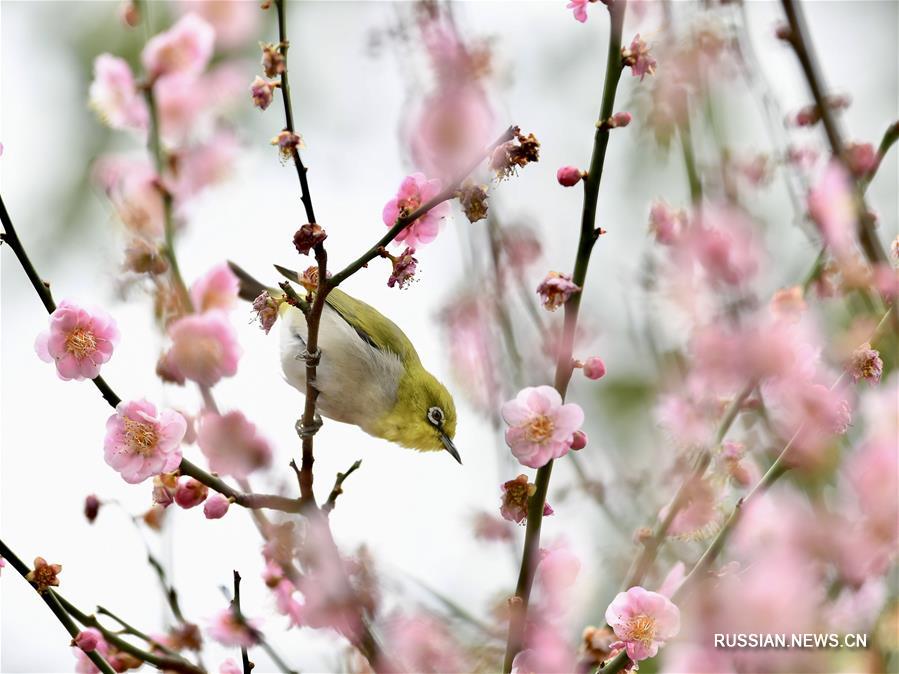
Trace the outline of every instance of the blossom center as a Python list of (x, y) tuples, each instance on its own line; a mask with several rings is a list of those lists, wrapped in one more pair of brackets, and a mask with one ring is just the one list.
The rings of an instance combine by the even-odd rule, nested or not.
[(525, 431), (527, 439), (532, 442), (539, 443), (546, 441), (551, 437), (554, 430), (554, 423), (552, 419), (545, 415), (539, 415), (531, 420), (526, 426)]
[(127, 441), (130, 447), (139, 454), (146, 456), (152, 453), (158, 442), (158, 434), (156, 428), (149, 423), (137, 421), (126, 417), (124, 419), (124, 433)]
[(97, 342), (95, 335), (90, 331), (80, 327), (77, 327), (68, 334), (65, 343), (66, 350), (80, 360), (91, 354), (96, 350)]
[(217, 367), (221, 359), (221, 348), (219, 342), (213, 338), (208, 337), (206, 338), (198, 338), (190, 340), (185, 346), (185, 361), (194, 363), (196, 367), (205, 371), (211, 371)]
[(398, 201), (398, 205), (401, 215), (406, 216), (416, 211), (421, 205), (421, 196), (417, 194)]
[(629, 618), (626, 625), (627, 635), (627, 640), (641, 643), (649, 647), (654, 640), (656, 629), (655, 621), (652, 617), (642, 614)]

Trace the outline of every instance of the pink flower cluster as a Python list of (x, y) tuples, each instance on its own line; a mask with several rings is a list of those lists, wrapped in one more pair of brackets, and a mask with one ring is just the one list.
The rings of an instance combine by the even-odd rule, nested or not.
[[(385, 204), (382, 214), (383, 221), (387, 227), (393, 227), (399, 218), (410, 215), (441, 192), (441, 182), (437, 179), (428, 179), (421, 173), (414, 173), (403, 180), (395, 197)], [(405, 243), (406, 246), (414, 251), (421, 245), (431, 243), (438, 235), (441, 220), (449, 215), (450, 207), (448, 202), (439, 204), (401, 230), (394, 240), (395, 244)]]

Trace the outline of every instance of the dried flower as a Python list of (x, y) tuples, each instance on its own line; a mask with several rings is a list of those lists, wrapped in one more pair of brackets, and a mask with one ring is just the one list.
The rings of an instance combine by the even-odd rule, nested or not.
[(576, 185), (584, 178), (586, 174), (575, 166), (563, 166), (557, 170), (556, 178), (559, 184), (566, 187), (570, 187)]
[(214, 493), (206, 499), (204, 506), (204, 516), (208, 519), (221, 519), (227, 512), (230, 505), (230, 500), (222, 494)]
[(263, 67), (265, 76), (271, 78), (281, 75), (285, 71), (286, 65), (284, 56), (280, 50), (280, 45), (268, 43), (259, 43), (262, 50), (262, 57), (261, 64)]
[[(421, 173), (416, 172), (406, 177), (402, 182), (395, 197), (386, 203), (382, 212), (382, 220), (386, 226), (392, 228), (400, 218), (406, 218), (439, 194), (442, 186), (439, 179), (428, 179)], [(435, 206), (401, 230), (394, 240), (395, 245), (403, 243), (410, 248), (415, 249), (436, 239), (442, 219), (450, 214), (450, 206), (446, 201)]]
[(134, 237), (125, 250), (125, 258), (123, 264), (123, 269), (136, 273), (146, 273), (152, 275), (162, 275), (168, 270), (169, 265), (157, 246), (140, 237)]
[(680, 626), (680, 614), (678, 609), (666, 596), (646, 590), (638, 585), (624, 592), (619, 593), (606, 610), (605, 619), (620, 641), (620, 645), (614, 643), (611, 648), (624, 647), (629, 658), (635, 662), (653, 657), (657, 654), (659, 648), (678, 633)]
[(281, 301), (274, 299), (267, 291), (263, 291), (253, 302), (252, 309), (264, 332), (268, 334), (276, 321), (278, 317), (280, 305)]
[[(536, 485), (528, 482), (527, 475), (521, 474), (514, 479), (506, 482), (501, 485), (502, 494), (500, 512), (504, 519), (515, 523), (522, 524), (526, 521), (528, 510), (528, 500), (536, 491)], [(553, 515), (553, 508), (545, 501), (543, 516)]]
[(581, 288), (572, 282), (570, 276), (559, 272), (550, 272), (537, 288), (537, 292), (541, 297), (544, 308), (550, 311), (555, 311), (567, 301), (573, 293), (580, 292)]
[(283, 130), (271, 140), (271, 145), (278, 147), (280, 158), (284, 162), (290, 161), (297, 150), (306, 148), (301, 134), (293, 133), (287, 130)]
[(134, 484), (141, 482), (149, 477), (174, 470), (181, 461), (180, 443), (185, 434), (187, 425), (183, 416), (173, 410), (163, 409), (158, 412), (153, 404), (145, 400), (118, 403), (115, 413), (107, 420), (104, 447), (104, 457), (107, 464), (120, 473), (125, 481)]
[(523, 168), (526, 164), (539, 161), (539, 151), (540, 143), (532, 133), (525, 136), (516, 127), (514, 139), (503, 144), (495, 149), (490, 159), (490, 167), (495, 173), (498, 179), (502, 180), (515, 174), (518, 168)]
[(606, 626), (599, 628), (592, 626), (587, 626), (582, 634), (581, 653), (585, 660), (594, 666), (598, 666), (611, 657), (613, 649), (610, 647), (617, 639), (613, 631), (610, 627)]
[(84, 509), (84, 514), (89, 523), (91, 524), (96, 520), (100, 508), (102, 504), (98, 497), (94, 494), (90, 494), (85, 498)]
[(208, 487), (190, 476), (183, 476), (178, 479), (177, 486), (175, 490), (174, 499), (175, 503), (185, 509), (193, 508), (203, 502), (206, 498), (208, 494)]
[(327, 239), (327, 233), (320, 225), (314, 223), (303, 225), (298, 229), (293, 238), (293, 243), (298, 252), (303, 255), (308, 255), (313, 248), (322, 243)]
[(280, 86), (280, 83), (276, 81), (270, 81), (262, 78), (257, 75), (254, 79), (249, 87), (254, 106), (264, 111), (269, 107), (273, 100), (274, 94), (274, 90)]
[(67, 300), (62, 300), (49, 318), (49, 330), (39, 334), (35, 341), (35, 351), (42, 361), (55, 363), (58, 377), (64, 380), (75, 380), (92, 379), (99, 375), (100, 367), (111, 359), (115, 345), (119, 339), (119, 333), (115, 321), (104, 311), (97, 309), (89, 311)]
[(883, 362), (878, 351), (872, 348), (870, 343), (865, 343), (859, 347), (853, 352), (848, 369), (850, 374), (855, 382), (863, 379), (875, 385), (880, 382), (883, 370)]
[(417, 258), (414, 257), (415, 250), (411, 248), (407, 247), (400, 255), (394, 256), (384, 251), (384, 255), (390, 259), (392, 264), (392, 270), (388, 280), (388, 287), (393, 287), (397, 285), (402, 289), (404, 288), (412, 281), (417, 270)]
[(632, 41), (629, 47), (622, 47), (621, 52), (623, 65), (631, 67), (633, 77), (640, 77), (641, 82), (646, 74), (654, 75), (655, 70), (657, 63), (650, 53), (650, 49), (646, 43), (641, 39), (638, 33)]
[(466, 216), (472, 224), (487, 217), (488, 206), (487, 201), (487, 185), (479, 185), (470, 180), (466, 180), (458, 194), (459, 201)]
[(39, 593), (43, 593), (49, 588), (60, 584), (57, 576), (62, 571), (62, 566), (58, 564), (48, 564), (44, 558), (40, 557), (35, 557), (33, 569), (26, 574), (26, 580), (33, 584)]
[(573, 433), (583, 424), (584, 414), (579, 405), (572, 403), (564, 404), (556, 388), (545, 386), (523, 388), (515, 398), (503, 404), (501, 414), (508, 427), (504, 437), (513, 454), (522, 464), (534, 468), (539, 468), (551, 460), (563, 456), (569, 451), (573, 438)]

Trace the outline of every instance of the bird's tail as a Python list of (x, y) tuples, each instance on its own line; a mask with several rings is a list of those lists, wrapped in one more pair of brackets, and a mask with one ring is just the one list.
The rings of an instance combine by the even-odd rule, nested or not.
[(241, 267), (232, 261), (228, 261), (227, 264), (231, 270), (239, 280), (239, 297), (247, 301), (252, 302), (262, 293), (274, 290), (266, 286), (253, 277)]

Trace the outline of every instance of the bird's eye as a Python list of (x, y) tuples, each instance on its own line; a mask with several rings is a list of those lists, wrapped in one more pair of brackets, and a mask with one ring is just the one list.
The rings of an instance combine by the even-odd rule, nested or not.
[(434, 406), (436, 407), (432, 407), (428, 410), (427, 417), (428, 419), (433, 425), (438, 426), (442, 424), (444, 420), (444, 414), (441, 408)]

